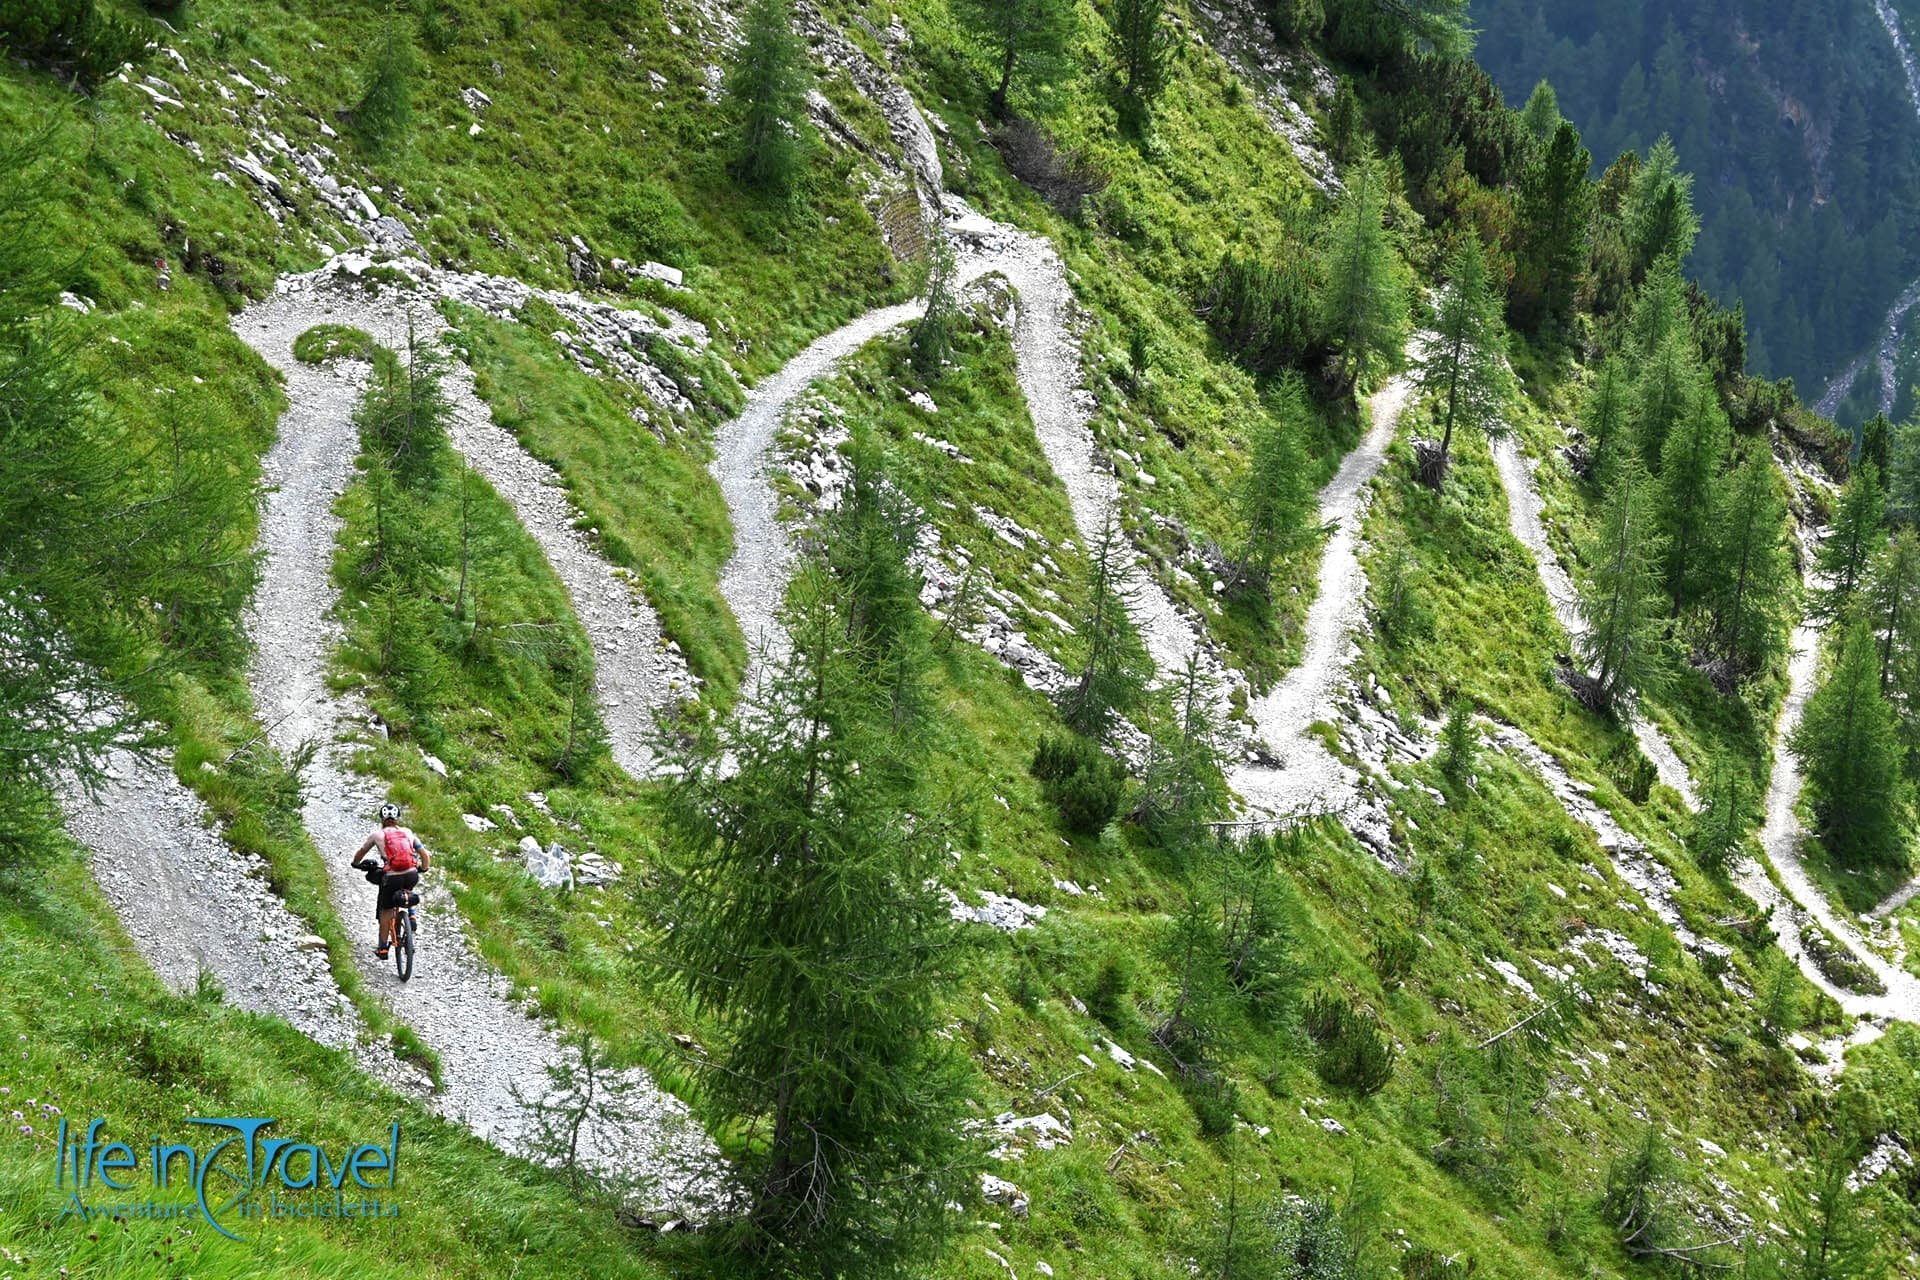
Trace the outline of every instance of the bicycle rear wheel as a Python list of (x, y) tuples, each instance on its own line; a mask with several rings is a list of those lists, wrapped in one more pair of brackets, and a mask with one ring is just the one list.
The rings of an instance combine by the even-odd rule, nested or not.
[(410, 911), (405, 906), (397, 910), (395, 921), (395, 935), (394, 958), (399, 979), (404, 982), (410, 978), (413, 966), (414, 952), (414, 937), (413, 922)]

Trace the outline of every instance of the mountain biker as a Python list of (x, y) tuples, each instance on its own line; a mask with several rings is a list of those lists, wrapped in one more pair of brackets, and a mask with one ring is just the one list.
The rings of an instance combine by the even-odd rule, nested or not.
[(379, 891), (376, 908), (380, 928), (375, 953), (378, 958), (385, 960), (395, 939), (395, 922), (400, 894), (418, 885), (421, 873), (430, 867), (430, 854), (413, 833), (399, 824), (400, 810), (396, 804), (386, 803), (379, 810), (380, 829), (370, 835), (352, 855), (351, 863), (356, 869), (369, 870), (366, 855), (378, 849), (383, 857), (377, 871), (368, 875), (378, 874)]

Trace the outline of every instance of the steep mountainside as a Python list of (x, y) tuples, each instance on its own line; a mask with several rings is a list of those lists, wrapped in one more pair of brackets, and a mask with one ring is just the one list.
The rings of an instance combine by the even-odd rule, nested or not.
[[(1742, 362), (1740, 318), (1682, 285), (1687, 182), (1655, 165), (1598, 186), (1571, 125), (1534, 134), (1471, 60), (1450, 1), (754, 0), (419, 0), (411, 5), (0, 0), (0, 677), (0, 1270), (8, 1275), (1270, 1278), (1633, 1277), (1701, 1267), (1764, 1276), (1920, 1274), (1920, 959), (1907, 861), (1920, 728), (1920, 433), (1881, 435), (1856, 467), (1840, 432)], [(69, 1182), (68, 1142), (96, 1116), (138, 1159), (215, 1117), (257, 1116), (327, 1152), (405, 1132), (382, 1218), (331, 1216), (332, 1188), (198, 1152), (233, 1201), (154, 1187), (163, 1216)], [(368, 945), (375, 890), (347, 859), (389, 801), (431, 852), (412, 970)]]
[[(1738, 0), (1685, 7), (1550, 0), (1477, 0), (1472, 9), (1480, 33), (1477, 55), (1516, 105), (1544, 78), (1552, 83), (1564, 113), (1578, 123), (1599, 167), (1668, 133), (1697, 180), (1695, 194), (1703, 225), (1690, 272), (1720, 298), (1746, 306), (1752, 367), (1776, 376), (1792, 376), (1803, 391), (1817, 396), (1857, 356), (1873, 348), (1891, 306), (1920, 268), (1914, 245), (1920, 244), (1920, 165), (1916, 165), (1914, 98), (1880, 10), (1893, 19), (1893, 7), (1863, 0), (1816, 6)], [(1852, 422), (1879, 409), (1872, 395), (1834, 402)]]

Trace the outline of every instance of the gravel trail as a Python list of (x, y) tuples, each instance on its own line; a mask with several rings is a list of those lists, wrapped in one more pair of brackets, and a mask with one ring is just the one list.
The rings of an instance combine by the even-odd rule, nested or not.
[[(1571, 579), (1553, 551), (1541, 519), (1542, 504), (1534, 481), (1533, 464), (1523, 455), (1516, 439), (1511, 434), (1493, 443), (1492, 452), (1508, 502), (1510, 532), (1530, 551), (1553, 611), (1575, 646), (1586, 631)], [(1659, 780), (1679, 794), (1689, 809), (1699, 808), (1697, 795), (1686, 767), (1662, 732), (1637, 711), (1629, 718), (1629, 725), (1643, 753), (1653, 763)]]
[[(363, 1026), (357, 1012), (334, 982), (325, 945), (302, 945), (312, 932), (267, 885), (268, 866), (258, 856), (233, 850), (217, 835), (198, 796), (178, 780), (166, 764), (118, 749), (107, 760), (107, 783), (92, 797), (73, 785), (63, 797), (69, 833), (91, 850), (94, 876), (144, 959), (176, 992), (192, 993), (203, 971), (219, 983), (229, 1004), (281, 1018), (316, 1041), (338, 1048), (358, 1049)], [(376, 1054), (360, 1054), (371, 1069)], [(374, 1073), (391, 1078), (394, 1073), (383, 1066)]]
[[(1735, 882), (1764, 910), (1773, 908), (1780, 945), (1813, 983), (1835, 999), (1847, 1012), (1869, 1018), (1891, 1018), (1920, 1023), (1920, 979), (1876, 953), (1849, 920), (1842, 918), (1808, 874), (1798, 853), (1803, 831), (1795, 811), (1804, 784), (1799, 761), (1787, 745), (1816, 683), (1820, 629), (1805, 620), (1793, 631), (1788, 688), (1775, 727), (1773, 766), (1765, 799), (1765, 818), (1758, 839), (1780, 883), (1776, 885), (1757, 862), (1748, 859), (1738, 870)], [(1885, 996), (1868, 996), (1846, 990), (1829, 980), (1807, 952), (1802, 928), (1808, 919), (1824, 929), (1887, 986)]]
[[(1066, 491), (1082, 545), (1092, 546), (1120, 499), (1119, 479), (1101, 459), (1089, 426), (1094, 397), (1081, 386), (1081, 357), (1070, 324), (1074, 303), (1062, 262), (1045, 238), (983, 217), (955, 196), (943, 197), (947, 233), (956, 249), (956, 284), (962, 287), (991, 274), (1004, 275), (1017, 297), (1013, 334), (1017, 378), (1047, 463)], [(793, 547), (778, 518), (778, 503), (769, 468), (774, 465), (772, 446), (786, 416), (805, 391), (869, 341), (919, 319), (925, 302), (917, 300), (874, 310), (819, 339), (754, 388), (741, 414), (718, 429), (711, 470), (727, 502), (735, 548), (721, 575), (720, 589), (753, 651), (747, 683), (766, 661), (785, 655), (787, 642), (777, 617), (793, 567)], [(1200, 643), (1197, 633), (1135, 553), (1121, 582), (1130, 599), (1130, 614), (1159, 671), (1176, 672)]]
[[(340, 525), (332, 505), (351, 478), (357, 438), (351, 419), (365, 376), (365, 365), (342, 361), (326, 369), (302, 364), (290, 355), (294, 338), (317, 322), (353, 323), (388, 345), (404, 346), (407, 318), (400, 306), (349, 305), (307, 278), (285, 282), (280, 292), (234, 319), (237, 333), (285, 376), (289, 406), (265, 465), (271, 489), (259, 530), (265, 570), (248, 622), (257, 649), (250, 674), (259, 712), (283, 752), (312, 739), (323, 746), (304, 776), (304, 821), (328, 867), (334, 903), (351, 930), (365, 929), (368, 944), (358, 957), (364, 979), (441, 1059), (444, 1081), (437, 1108), (508, 1151), (526, 1153), (527, 1111), (517, 1096), (540, 1097), (549, 1089), (546, 1069), (564, 1057), (554, 1032), (512, 1003), (507, 982), (476, 955), (436, 875), (427, 880), (418, 968), (406, 986), (371, 951), (373, 887), (347, 865), (346, 856), (371, 829), (381, 792), (353, 770), (353, 746), (340, 740), (357, 717), (327, 689), (328, 656), (340, 633), (328, 614), (335, 599), (328, 573)], [(628, 1076), (630, 1120), (614, 1125), (589, 1125), (584, 1147), (589, 1161), (607, 1169), (635, 1170), (653, 1180), (649, 1207), (696, 1213), (717, 1199), (717, 1156), (683, 1105), (635, 1071)], [(469, 380), (458, 366), (447, 382), (464, 416), (474, 413)], [(431, 324), (423, 313), (414, 319), (423, 333)]]
[(716, 431), (710, 469), (726, 500), (734, 541), (733, 553), (721, 572), (719, 588), (747, 641), (751, 656), (749, 672), (742, 682), (746, 688), (765, 662), (779, 663), (788, 643), (777, 616), (793, 566), (793, 551), (780, 526), (777, 496), (769, 468), (774, 465), (772, 446), (788, 411), (805, 390), (874, 338), (917, 319), (925, 304), (914, 301), (874, 310), (821, 337), (751, 389), (741, 413)]
[(1326, 713), (1338, 683), (1355, 653), (1354, 633), (1364, 622), (1366, 578), (1359, 559), (1361, 528), (1370, 500), (1370, 484), (1383, 462), (1414, 385), (1405, 375), (1388, 382), (1369, 400), (1371, 427), (1319, 494), (1318, 520), (1334, 529), (1323, 552), (1315, 596), (1305, 623), (1306, 641), (1301, 663), (1249, 707), (1257, 737), (1264, 741), (1271, 763), (1247, 763), (1235, 768), (1229, 780), (1254, 815), (1275, 817), (1307, 812), (1346, 812), (1360, 799), (1357, 775), (1305, 730)]

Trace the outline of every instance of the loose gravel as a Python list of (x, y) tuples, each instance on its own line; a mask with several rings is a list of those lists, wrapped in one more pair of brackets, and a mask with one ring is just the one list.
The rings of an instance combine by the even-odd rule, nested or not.
[[(1047, 463), (1066, 491), (1082, 545), (1092, 546), (1120, 500), (1119, 478), (1103, 464), (1089, 426), (1094, 397), (1081, 384), (1081, 356), (1070, 325), (1074, 303), (1060, 258), (1044, 238), (983, 217), (956, 196), (944, 197), (946, 231), (956, 250), (957, 282), (963, 286), (992, 274), (1005, 277), (1017, 297), (1013, 333), (1017, 377)], [(787, 640), (777, 617), (793, 567), (793, 546), (779, 519), (778, 501), (770, 475), (774, 443), (785, 418), (808, 388), (871, 340), (919, 319), (925, 304), (918, 300), (874, 310), (816, 341), (753, 390), (742, 413), (717, 431), (712, 471), (727, 502), (735, 539), (734, 551), (721, 576), (720, 589), (755, 653), (747, 680), (786, 652)], [(1158, 671), (1177, 672), (1192, 652), (1201, 652), (1217, 678), (1221, 676), (1195, 630), (1134, 553), (1122, 580), (1132, 618)]]
[[(319, 322), (351, 323), (396, 348), (404, 345), (409, 317), (397, 296), (382, 304), (345, 300), (315, 277), (287, 280), (274, 296), (235, 318), (236, 332), (285, 377), (289, 406), (265, 466), (271, 490), (259, 529), (264, 573), (248, 622), (257, 650), (250, 675), (259, 712), (282, 752), (314, 740), (323, 746), (304, 776), (304, 821), (328, 868), (335, 905), (352, 928), (365, 921), (368, 946), (358, 958), (366, 984), (440, 1057), (444, 1076), (435, 1107), (504, 1149), (530, 1155), (527, 1099), (547, 1095), (550, 1069), (565, 1059), (555, 1033), (514, 1004), (506, 981), (478, 958), (453, 908), (429, 876), (417, 969), (405, 986), (371, 951), (374, 890), (346, 859), (372, 828), (381, 793), (354, 770), (352, 742), (341, 740), (362, 717), (327, 687), (328, 657), (340, 634), (328, 615), (334, 599), (328, 573), (341, 524), (332, 507), (350, 480), (358, 440), (351, 419), (364, 383), (365, 366), (346, 361), (319, 368), (295, 361), (290, 351), (297, 335)], [(588, 1124), (582, 1147), (591, 1165), (650, 1178), (654, 1185), (639, 1194), (648, 1207), (695, 1215), (721, 1199), (717, 1154), (681, 1103), (636, 1071), (627, 1073), (626, 1119)], [(457, 366), (447, 385), (456, 405), (456, 443), (483, 438), (484, 409), (472, 397), (470, 379)], [(526, 470), (497, 469), (490, 477), (511, 500), (538, 497), (509, 489)], [(424, 309), (411, 317), (419, 334), (435, 331)]]
[[(199, 798), (163, 763), (118, 750), (107, 759), (107, 783), (91, 796), (71, 784), (63, 797), (69, 832), (91, 851), (93, 873), (143, 958), (170, 987), (182, 993), (194, 993), (204, 973), (218, 985), (229, 1003), (246, 1010), (279, 1017), (317, 1041), (336, 1048), (359, 1050), (364, 1027), (352, 1003), (340, 992), (329, 966), (327, 948), (267, 885), (268, 867), (258, 856), (231, 848), (220, 838)], [(363, 1065), (390, 1079), (397, 1074), (369, 1051), (361, 1055)]]

